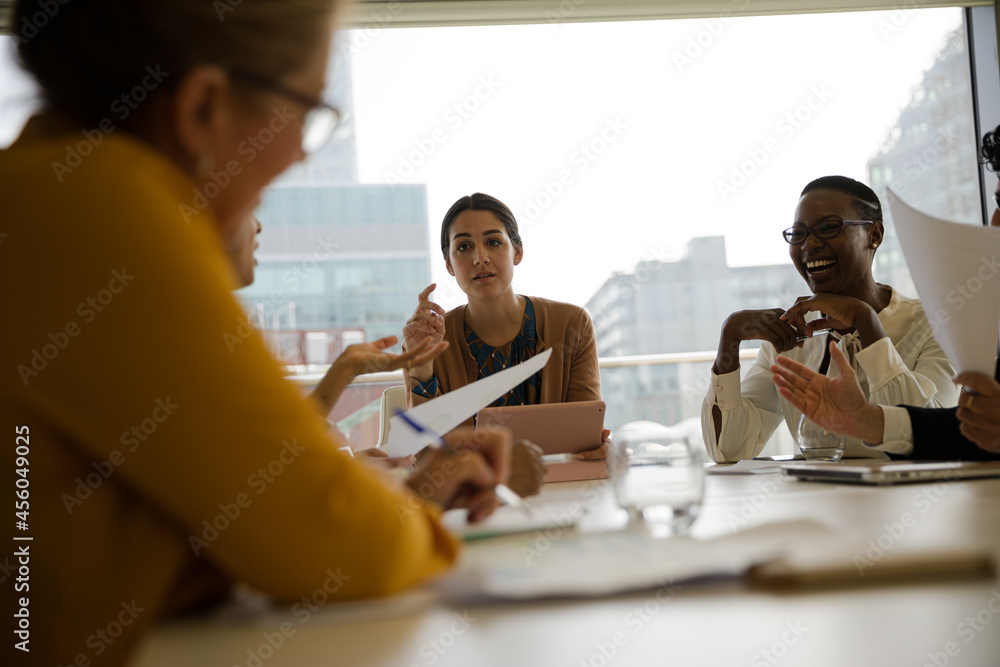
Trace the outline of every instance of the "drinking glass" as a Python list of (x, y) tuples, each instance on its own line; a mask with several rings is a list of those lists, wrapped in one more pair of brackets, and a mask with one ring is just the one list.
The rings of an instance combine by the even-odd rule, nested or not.
[(846, 441), (845, 437), (829, 431), (809, 419), (803, 414), (798, 425), (796, 439), (804, 458), (808, 460), (838, 462), (844, 454)]
[(705, 476), (700, 447), (695, 447), (686, 439), (676, 440), (662, 436), (621, 441), (615, 443), (608, 461), (611, 480), (619, 506), (628, 512), (630, 525), (645, 526), (656, 538), (686, 534), (697, 516), (702, 502)]

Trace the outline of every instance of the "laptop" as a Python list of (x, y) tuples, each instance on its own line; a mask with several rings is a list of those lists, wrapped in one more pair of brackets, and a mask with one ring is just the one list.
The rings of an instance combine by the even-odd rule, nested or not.
[[(583, 452), (600, 447), (606, 407), (604, 401), (581, 401), (575, 402), (514, 406), (491, 407), (482, 409), (477, 413), (476, 425), (477, 431), (502, 426), (511, 429), (515, 441), (525, 439), (539, 446), (545, 455)], [(604, 460), (549, 464), (545, 482), (577, 481), (607, 478), (608, 472)]]
[(782, 473), (807, 481), (823, 481), (878, 485), (935, 481), (953, 481), (961, 479), (1000, 477), (1000, 461), (979, 462), (975, 461), (963, 462), (945, 461), (929, 462), (870, 460), (853, 460), (849, 462), (804, 462), (786, 463), (782, 465)]

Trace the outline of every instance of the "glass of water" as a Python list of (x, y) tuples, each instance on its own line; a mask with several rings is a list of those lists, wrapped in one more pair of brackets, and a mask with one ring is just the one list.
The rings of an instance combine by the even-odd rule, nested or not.
[(700, 449), (693, 447), (689, 441), (658, 438), (616, 442), (609, 457), (609, 472), (619, 506), (628, 512), (630, 525), (645, 526), (656, 538), (687, 534), (697, 516), (702, 502), (705, 474)]
[(845, 437), (827, 430), (809, 419), (803, 414), (800, 419), (797, 430), (796, 440), (804, 458), (808, 460), (837, 462), (841, 459), (845, 451), (846, 441)]

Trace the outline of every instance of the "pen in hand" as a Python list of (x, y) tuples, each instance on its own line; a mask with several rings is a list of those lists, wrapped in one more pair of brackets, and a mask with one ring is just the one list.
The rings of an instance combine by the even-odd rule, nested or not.
[(796, 342), (802, 342), (808, 340), (812, 337), (815, 337), (823, 334), (827, 334), (832, 332), (834, 330), (828, 329), (823, 329), (812, 332), (812, 336), (801, 335), (796, 338)]
[[(404, 412), (403, 410), (396, 408), (395, 413), (404, 423), (416, 432), (425, 434), (433, 438), (437, 441), (434, 447), (445, 453), (455, 453), (441, 435)], [(504, 484), (499, 483), (494, 486), (494, 492), (501, 501), (510, 506), (521, 510), (528, 516), (532, 515), (531, 509), (518, 494)]]

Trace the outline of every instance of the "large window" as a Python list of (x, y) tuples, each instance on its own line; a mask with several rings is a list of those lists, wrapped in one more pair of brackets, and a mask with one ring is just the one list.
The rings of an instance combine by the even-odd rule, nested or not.
[[(425, 284), (437, 281), (436, 300), (448, 309), (464, 299), (445, 269), (438, 244), (440, 218), (456, 198), (479, 190), (497, 196), (515, 210), (521, 225), (526, 253), (514, 279), (517, 291), (586, 305), (594, 318), (602, 357), (715, 350), (723, 318), (736, 309), (788, 306), (807, 289), (792, 267), (780, 231), (790, 224), (801, 187), (815, 177), (839, 173), (870, 183), (882, 197), (889, 186), (918, 208), (959, 222), (982, 224), (984, 214), (975, 157), (976, 135), (965, 9), (906, 9), (883, 12), (572, 24), (572, 14), (538, 25), (419, 28), (372, 27), (337, 34), (330, 76), (331, 97), (346, 113), (336, 144), (287, 174), (266, 193), (259, 214), (265, 228), (259, 253), (261, 282), (240, 294), (261, 327), (283, 330), (294, 341), (279, 350), (291, 362), (325, 361), (346, 342), (398, 332)], [(639, 419), (693, 424), (707, 383), (708, 363), (605, 369), (603, 379), (611, 427)], [(10, 102), (28, 98), (4, 48), (0, 142), (11, 140), (28, 107)], [(877, 256), (876, 278), (916, 295), (889, 221), (887, 239)], [(988, 128), (1000, 121), (1000, 109), (979, 109)], [(376, 396), (369, 391), (348, 402), (352, 410)], [(316, 344), (318, 331), (329, 335), (330, 347)]]
[[(587, 305), (596, 322), (602, 356), (715, 350), (723, 318), (737, 309), (787, 306), (808, 290), (791, 265), (779, 231), (790, 224), (801, 187), (815, 177), (839, 173), (870, 183), (883, 198), (889, 186), (918, 207), (942, 217), (973, 224), (982, 223), (964, 10), (946, 9), (799, 16), (358, 31), (341, 38), (351, 70), (358, 178), (364, 182), (426, 186), (431, 277), (440, 286), (436, 298), (447, 308), (463, 302), (437, 251), (440, 218), (455, 199), (477, 190), (495, 195), (512, 207), (521, 223), (526, 255), (514, 280), (518, 291)], [(611, 426), (645, 418), (700, 431), (697, 418), (708, 379), (708, 364), (605, 369), (603, 381)], [(888, 219), (888, 237), (878, 256), (876, 278), (916, 296)]]

